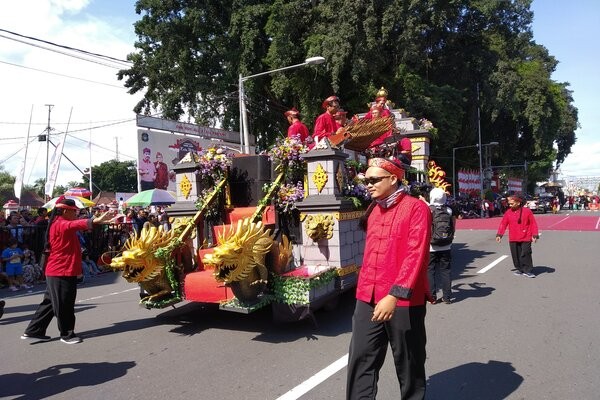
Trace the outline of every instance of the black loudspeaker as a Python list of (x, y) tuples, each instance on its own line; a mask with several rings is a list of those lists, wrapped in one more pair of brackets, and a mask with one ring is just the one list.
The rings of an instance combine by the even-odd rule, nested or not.
[(263, 185), (271, 183), (272, 170), (271, 163), (267, 155), (242, 155), (237, 157), (233, 158), (229, 178), (232, 206), (238, 207), (256, 206), (265, 194), (263, 190)]

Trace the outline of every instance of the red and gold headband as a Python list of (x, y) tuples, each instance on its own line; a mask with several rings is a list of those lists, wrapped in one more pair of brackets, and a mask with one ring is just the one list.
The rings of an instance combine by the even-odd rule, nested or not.
[(368, 167), (378, 167), (383, 169), (396, 176), (401, 181), (404, 177), (405, 172), (403, 168), (393, 161), (382, 158), (371, 158), (368, 162)]
[(71, 206), (61, 203), (59, 203), (55, 205), (55, 207), (61, 209), (78, 210), (79, 208), (75, 206)]

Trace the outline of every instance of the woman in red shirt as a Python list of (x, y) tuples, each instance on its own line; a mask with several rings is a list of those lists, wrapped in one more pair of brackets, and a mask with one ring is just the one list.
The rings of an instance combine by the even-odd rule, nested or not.
[(509, 209), (505, 212), (497, 232), (496, 240), (499, 244), (508, 226), (509, 232), (509, 245), (515, 270), (513, 274), (533, 278), (536, 276), (532, 273), (533, 266), (532, 257), (532, 241), (535, 243), (539, 238), (538, 226), (532, 212), (529, 208), (523, 207), (523, 200), (519, 195), (508, 196), (508, 201)]
[(90, 219), (77, 219), (79, 210), (74, 201), (70, 199), (58, 199), (51, 215), (46, 235), (47, 248), (49, 252), (45, 269), (47, 287), (43, 299), (30, 323), (21, 338), (47, 342), (51, 337), (46, 335), (46, 330), (53, 317), (56, 316), (62, 343), (73, 344), (83, 341), (74, 333), (75, 317), (74, 308), (77, 291), (77, 276), (82, 274), (82, 260), (80, 243), (77, 237), (77, 231), (90, 230), (93, 224), (98, 224), (110, 220), (113, 215), (109, 212), (104, 213), (97, 217)]

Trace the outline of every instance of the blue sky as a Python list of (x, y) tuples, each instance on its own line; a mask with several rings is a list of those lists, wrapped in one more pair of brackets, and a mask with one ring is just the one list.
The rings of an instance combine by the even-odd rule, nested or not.
[[(69, 131), (74, 135), (66, 141), (65, 153), (82, 169), (115, 157), (118, 144), (120, 160), (135, 159), (136, 130), (132, 108), (140, 97), (128, 95), (118, 82), (115, 78), (116, 69), (81, 61), (0, 38), (0, 81), (4, 92), (12, 95), (0, 97), (0, 160), (8, 171), (14, 174), (23, 156), (19, 151), (27, 134), (30, 112), (33, 108), (31, 135), (36, 137), (45, 127), (48, 116), (47, 104), (55, 104), (51, 114), (52, 126), (59, 130), (65, 130), (70, 119)], [(577, 132), (577, 142), (571, 154), (561, 168), (564, 175), (600, 175), (598, 160), (600, 153), (600, 117), (597, 111), (600, 82), (598, 63), (600, 52), (600, 2), (595, 0), (578, 0), (568, 3), (561, 0), (534, 0), (532, 7), (534, 14), (533, 32), (535, 41), (543, 45), (560, 61), (553, 78), (560, 82), (569, 82), (579, 113), (580, 128)], [(0, 28), (123, 59), (132, 51), (135, 38), (132, 24), (139, 18), (135, 13), (133, 0), (21, 0), (17, 2), (4, 2), (0, 19)], [(25, 182), (31, 184), (36, 179), (45, 176), (45, 146), (34, 141), (29, 149)], [(60, 185), (79, 178), (81, 174), (67, 162), (63, 160), (58, 179)], [(77, 80), (6, 64), (6, 62), (46, 71), (77, 77), (86, 80)], [(91, 139), (93, 144), (91, 154), (85, 143)]]
[(545, 46), (559, 62), (557, 69), (553, 75), (553, 79), (559, 82), (569, 82), (578, 111), (581, 128), (577, 130), (577, 141), (572, 154), (567, 157), (560, 169), (564, 175), (577, 175), (600, 176), (600, 113), (598, 112), (600, 88), (600, 2), (596, 0), (579, 0), (568, 2), (557, 0), (534, 0), (532, 7), (534, 14), (533, 30), (535, 42)]

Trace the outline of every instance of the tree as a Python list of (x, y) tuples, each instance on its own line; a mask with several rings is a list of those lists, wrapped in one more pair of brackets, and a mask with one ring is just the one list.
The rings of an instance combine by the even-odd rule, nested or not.
[[(96, 166), (92, 166), (92, 177), (94, 185), (94, 196), (98, 194), (97, 188), (103, 191), (116, 192), (137, 192), (137, 170), (134, 161), (123, 161), (111, 160), (102, 163)], [(83, 183), (80, 185), (84, 187), (89, 187), (89, 175), (82, 176)]]
[(535, 43), (531, 32), (532, 14), (529, 0), (498, 1), (494, 0), (428, 0), (329, 0), (325, 2), (298, 0), (241, 0), (237, 1), (185, 0), (166, 2), (159, 0), (137, 0), (136, 11), (142, 18), (135, 23), (136, 51), (128, 56), (134, 66), (119, 73), (130, 93), (145, 91), (144, 98), (133, 108), (137, 112), (149, 113), (158, 111), (170, 119), (188, 118), (202, 124), (219, 122), (225, 129), (239, 129), (238, 78), (303, 62), (306, 57), (321, 55), (326, 58), (327, 64), (266, 75), (246, 81), (245, 87), (251, 132), (262, 140), (261, 146), (267, 146), (287, 128), (281, 113), (291, 106), (299, 108), (309, 126), (320, 111), (321, 100), (334, 93), (341, 97), (344, 108), (352, 114), (366, 111), (365, 103), (372, 100), (377, 89), (383, 85), (389, 90), (391, 100), (417, 117), (427, 117), (439, 130), (432, 143), (432, 155), (444, 169), (449, 170), (452, 148), (477, 142), (480, 125), (483, 142), (498, 141), (497, 164), (530, 163), (532, 178), (546, 176), (554, 164), (559, 165), (571, 151), (577, 126), (577, 113), (567, 83), (554, 82), (551, 77), (557, 62), (543, 46)]
[(0, 166), (0, 206), (5, 204), (9, 199), (14, 198), (14, 189), (15, 177), (10, 174), (4, 170), (4, 166)]
[(44, 198), (45, 194), (45, 182), (46, 182), (45, 178), (39, 178), (34, 181), (33, 187), (36, 194), (37, 193), (40, 197)]

